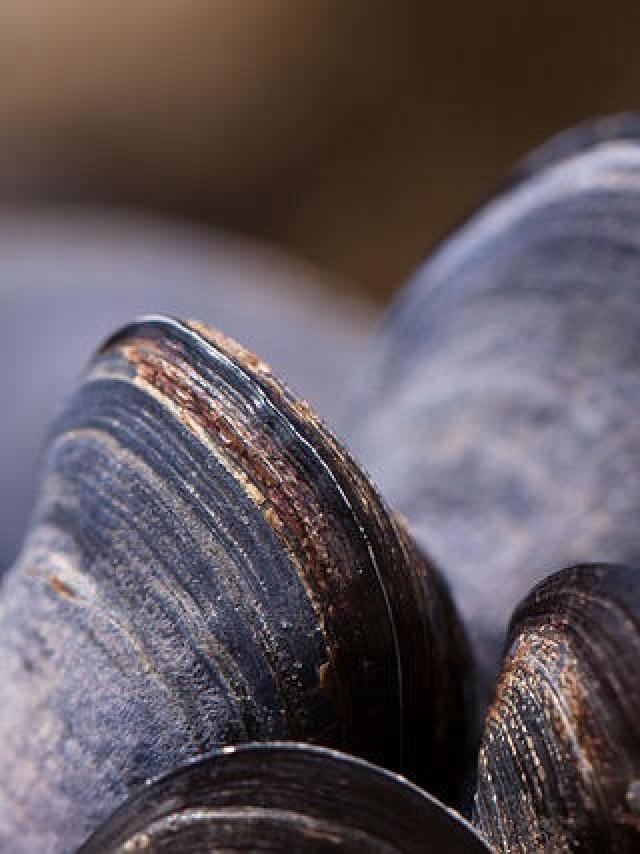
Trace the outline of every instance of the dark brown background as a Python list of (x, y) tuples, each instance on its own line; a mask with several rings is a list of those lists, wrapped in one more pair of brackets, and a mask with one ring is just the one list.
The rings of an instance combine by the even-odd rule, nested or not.
[(640, 3), (524, 2), (493, 0), (442, 3), (422, 0), (73, 0), (4, 0), (0, 7), (0, 201), (82, 200), (133, 205), (188, 216), (277, 242), (342, 275), (370, 293), (387, 294), (419, 260), (434, 240), (495, 184), (513, 160), (552, 133), (591, 115), (632, 108), (638, 103)]

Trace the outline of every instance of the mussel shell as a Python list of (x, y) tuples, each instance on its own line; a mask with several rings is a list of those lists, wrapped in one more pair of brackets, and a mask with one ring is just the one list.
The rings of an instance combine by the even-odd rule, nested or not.
[(407, 518), (412, 534), (442, 567), (479, 655), (487, 700), (498, 669), (504, 633), (513, 607), (549, 568), (591, 561), (640, 563), (640, 435), (636, 425), (640, 397), (640, 121), (627, 116), (568, 134), (525, 162), (508, 185), (433, 252), (389, 312), (362, 363), (356, 384), (347, 441), (378, 483), (387, 500)]
[(588, 565), (559, 572), (537, 586), (516, 610), (510, 627), (507, 653), (495, 699), (488, 714), (479, 758), (475, 821), (498, 851), (513, 854), (548, 851), (632, 852), (640, 847), (640, 815), (636, 798), (640, 777), (640, 570), (620, 566)]
[(368, 480), (306, 405), (284, 388), (259, 359), (210, 329), (163, 318), (149, 318), (119, 331), (101, 350), (83, 382), (56, 422), (47, 452), (38, 503), (21, 558), (7, 576), (0, 601), (0, 681), (2, 761), (0, 823), (16, 831), (23, 815), (29, 819), (26, 835), (11, 837), (15, 850), (34, 850), (51, 836), (53, 850), (67, 850), (92, 829), (139, 783), (219, 746), (268, 739), (299, 739), (342, 748), (411, 774), (436, 791), (450, 793), (457, 783), (465, 748), (465, 680), (468, 662), (464, 638), (443, 583), (381, 502)]
[(130, 851), (169, 852), (255, 851), (362, 852), (419, 854), (480, 854), (490, 849), (462, 818), (402, 778), (353, 758), (331, 751), (306, 746), (281, 744), (230, 748), (184, 767), (144, 787), (89, 839), (77, 854), (123, 854)]
[(24, 538), (36, 491), (37, 468), (47, 429), (99, 342), (133, 318), (152, 312), (197, 318), (215, 325), (265, 358), (329, 423), (335, 425), (344, 398), (348, 366), (362, 349), (371, 320), (371, 306), (343, 296), (348, 287), (309, 265), (270, 247), (169, 218), (77, 206), (4, 207), (0, 203), (0, 399), (3, 403), (0, 439), (0, 573), (13, 563)]

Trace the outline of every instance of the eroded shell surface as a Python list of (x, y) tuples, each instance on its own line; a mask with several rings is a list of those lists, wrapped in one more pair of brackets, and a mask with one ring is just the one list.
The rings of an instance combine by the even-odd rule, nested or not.
[(636, 852), (640, 845), (640, 813), (638, 802), (640, 767), (640, 570), (620, 566), (588, 565), (559, 572), (537, 586), (516, 610), (509, 631), (508, 650), (495, 698), (487, 717), (479, 759), (476, 822), (498, 851), (513, 854), (540, 852)]
[(259, 359), (208, 327), (151, 317), (122, 330), (104, 346), (52, 431), (32, 526), (19, 559), (6, 578), (0, 601), (0, 827), (15, 851), (68, 851), (145, 779), (222, 745), (269, 739), (302, 739), (341, 748), (409, 773), (437, 791), (451, 793), (457, 782), (464, 751), (468, 659), (464, 638), (447, 593), (433, 566), (421, 555), (353, 461), (304, 403), (294, 397)]

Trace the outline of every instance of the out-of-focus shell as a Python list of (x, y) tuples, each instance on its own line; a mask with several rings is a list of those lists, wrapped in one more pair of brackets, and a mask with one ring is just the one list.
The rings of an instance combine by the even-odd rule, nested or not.
[(562, 137), (528, 159), (505, 188), (453, 234), (432, 254), (392, 308), (364, 360), (355, 388), (347, 440), (392, 505), (404, 514), (416, 539), (442, 567), (477, 648), (485, 676), (485, 695), (490, 693), (508, 617), (515, 605), (548, 568), (595, 561), (640, 563), (640, 434), (637, 416), (640, 403), (640, 150), (638, 118), (602, 121)]
[(384, 854), (487, 854), (490, 849), (462, 818), (402, 778), (353, 758), (323, 749), (281, 744), (233, 748), (179, 769), (165, 778), (145, 786), (82, 846), (78, 854), (124, 854), (131, 851), (160, 852), (263, 851), (328, 853), (333, 851)]
[(624, 566), (580, 566), (555, 574), (537, 586), (516, 610), (510, 627), (507, 654), (495, 697), (486, 721), (478, 768), (476, 822), (495, 847), (505, 854), (531, 854), (539, 852), (638, 852), (640, 841), (640, 571)]

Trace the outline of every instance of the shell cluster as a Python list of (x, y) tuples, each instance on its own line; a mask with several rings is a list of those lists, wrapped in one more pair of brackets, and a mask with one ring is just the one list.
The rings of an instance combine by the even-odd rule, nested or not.
[(384, 500), (353, 456), (259, 358), (208, 326), (150, 316), (121, 329), (104, 344), (50, 431), (31, 525), (19, 557), (4, 577), (0, 603), (0, 848), (16, 852), (245, 851), (505, 852), (636, 851), (640, 838), (640, 575), (640, 440), (635, 417), (640, 398), (640, 151), (633, 118), (577, 130), (523, 164), (509, 186), (438, 248), (389, 314), (356, 378), (346, 441), (379, 482)]

